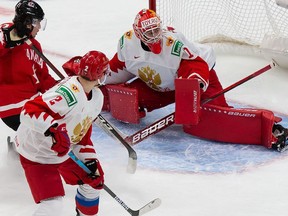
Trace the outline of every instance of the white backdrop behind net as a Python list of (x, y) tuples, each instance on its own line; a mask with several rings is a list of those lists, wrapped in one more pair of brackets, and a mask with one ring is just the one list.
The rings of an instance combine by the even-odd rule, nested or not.
[(189, 38), (195, 41), (200, 41), (205, 38), (214, 36), (219, 34), (254, 45), (261, 44), (265, 34), (275, 34), (284, 37), (288, 37), (288, 10), (277, 5), (274, 0), (192, 0), (156, 0), (156, 9), (162, 20), (164, 25), (171, 25), (179, 29)]
[[(155, 0), (156, 4), (156, 10), (163, 22), (163, 26), (172, 26), (182, 32), (189, 40), (196, 41), (203, 43), (213, 43), (218, 45), (227, 44), (241, 45), (252, 48), (253, 52), (257, 49), (256, 53), (267, 54), (268, 51), (271, 58), (280, 55), (287, 58), (288, 42), (288, 10), (277, 5), (274, 0)], [(239, 48), (237, 52), (242, 52)]]

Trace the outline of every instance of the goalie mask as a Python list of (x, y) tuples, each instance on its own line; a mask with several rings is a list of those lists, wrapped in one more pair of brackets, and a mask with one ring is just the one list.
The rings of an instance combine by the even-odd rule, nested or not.
[(39, 4), (32, 0), (21, 0), (16, 4), (15, 9), (15, 16), (13, 20), (14, 25), (16, 30), (19, 37), (28, 36), (29, 36), (32, 31), (34, 27), (37, 27), (38, 29), (45, 30), (46, 25), (47, 21), (44, 17), (44, 12), (42, 8), (41, 8)]
[(85, 79), (90, 81), (94, 81), (98, 80), (98, 82), (100, 85), (104, 83), (106, 76), (105, 76), (108, 69), (108, 66), (109, 60), (106, 56), (106, 55), (101, 52), (97, 51), (90, 51), (81, 58), (80, 62), (79, 71), (79, 75)]
[(144, 44), (148, 46), (151, 51), (156, 54), (160, 53), (162, 49), (162, 28), (161, 21), (159, 17), (153, 10), (147, 9), (143, 9), (137, 14), (135, 19), (134, 22), (133, 27), (136, 37), (140, 39)]

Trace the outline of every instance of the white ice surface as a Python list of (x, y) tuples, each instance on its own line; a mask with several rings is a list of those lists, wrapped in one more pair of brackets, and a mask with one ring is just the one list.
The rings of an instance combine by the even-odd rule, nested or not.
[[(105, 172), (106, 183), (131, 209), (138, 209), (153, 199), (158, 197), (162, 199), (162, 206), (146, 215), (169, 216), (281, 216), (287, 216), (288, 173), (288, 166), (287, 153), (280, 154), (262, 147), (222, 144), (200, 140), (183, 133), (178, 125), (174, 125), (158, 134), (149, 138), (134, 147), (138, 154), (138, 171), (133, 175), (125, 173), (128, 158), (126, 149), (95, 126), (93, 139)], [(94, 49), (104, 51), (110, 59), (114, 54), (119, 37), (127, 30), (131, 28), (136, 13), (141, 9), (148, 6), (148, 0), (108, 0), (104, 1), (90, 0), (43, 0), (39, 2), (44, 9), (48, 21), (47, 30), (39, 33), (37, 38), (41, 41), (46, 56), (62, 71), (61, 65), (72, 56), (84, 54), (88, 51)], [(0, 122), (1, 133), (0, 140), (1, 145), (0, 152), (0, 216), (29, 216), (38, 206), (34, 203), (21, 167), (18, 161), (7, 155), (6, 139), (8, 135), (13, 136), (15, 134)], [(273, 69), (226, 94), (229, 101), (260, 108), (271, 109), (284, 118), (283, 124), (287, 127), (288, 103), (286, 88), (288, 77), (288, 70)], [(216, 70), (222, 83), (226, 87), (270, 63), (266, 60), (249, 56), (219, 55), (217, 59)], [(170, 106), (155, 112), (151, 113), (137, 126), (131, 126), (119, 123), (111, 119), (109, 115), (104, 113), (105, 117), (112, 122), (124, 132), (129, 134), (173, 111), (173, 107)], [(99, 215), (108, 216), (123, 215), (129, 215), (119, 204), (103, 191), (101, 198)], [(17, 1), (11, 0), (0, 0), (0, 22), (12, 21), (13, 16), (13, 8)], [(74, 215), (74, 203), (75, 187), (65, 185), (66, 195), (64, 199), (64, 216)]]

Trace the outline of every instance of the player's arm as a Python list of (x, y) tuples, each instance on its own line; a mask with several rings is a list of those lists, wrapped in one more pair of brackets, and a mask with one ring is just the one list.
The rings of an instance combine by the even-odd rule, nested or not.
[(175, 123), (180, 124), (187, 124), (196, 125), (199, 123), (200, 97), (201, 93), (207, 89), (209, 81), (209, 69), (207, 64), (204, 60), (199, 57), (197, 57), (192, 60), (182, 60), (178, 72), (178, 76), (179, 78), (175, 80)]
[(76, 156), (83, 162), (85, 163), (85, 164), (91, 172), (91, 174), (87, 175), (87, 173), (80, 169), (78, 170), (74, 170), (77, 174), (83, 183), (88, 184), (92, 187), (96, 189), (101, 189), (103, 188), (104, 180), (104, 173), (100, 163), (98, 159), (97, 158), (96, 152), (91, 139), (92, 131), (92, 124), (89, 129), (85, 135), (78, 144), (74, 145), (73, 146), (73, 151)]
[(119, 61), (118, 54), (120, 53), (116, 53), (112, 59), (109, 62), (110, 73), (108, 74), (106, 79), (105, 84), (115, 84), (124, 83), (131, 79), (135, 77), (136, 76), (126, 70), (125, 62), (120, 60)]
[[(36, 131), (52, 139), (51, 149), (56, 152), (59, 157), (66, 155), (70, 148), (71, 143), (66, 128), (66, 123), (57, 123), (59, 119), (63, 118), (64, 114), (68, 112), (70, 108), (65, 104), (67, 104), (61, 95), (56, 93), (53, 94), (53, 90), (50, 95), (45, 94), (27, 102), (24, 106), (20, 116), (21, 124), (24, 124)], [(61, 109), (61, 112), (58, 110)], [(42, 97), (45, 96), (45, 98)]]
[(57, 114), (52, 112), (52, 110), (50, 110), (48, 106), (43, 100), (42, 96), (38, 96), (33, 100), (28, 101), (24, 106), (20, 116), (21, 124), (24, 124), (36, 131), (43, 134), (47, 131), (49, 127), (50, 127), (56, 123), (55, 119), (52, 117), (56, 115)]
[(52, 126), (58, 124), (57, 120), (58, 120), (64, 117), (66, 113), (73, 109), (73, 106), (69, 107), (66, 102), (63, 95), (56, 92), (54, 88), (44, 94), (33, 99), (28, 101), (23, 107), (20, 117), (21, 123), (25, 124), (29, 127), (38, 132), (43, 134)]
[(91, 124), (88, 130), (79, 143), (78, 143), (74, 146), (73, 151), (79, 159), (85, 163), (86, 162), (90, 160), (93, 160), (97, 158), (96, 156), (96, 152), (91, 139), (92, 131), (92, 126)]
[(183, 79), (197, 79), (199, 83), (201, 89), (205, 92), (208, 87), (209, 81), (209, 71), (208, 64), (199, 56), (192, 60), (188, 60), (182, 59), (178, 70), (178, 78)]

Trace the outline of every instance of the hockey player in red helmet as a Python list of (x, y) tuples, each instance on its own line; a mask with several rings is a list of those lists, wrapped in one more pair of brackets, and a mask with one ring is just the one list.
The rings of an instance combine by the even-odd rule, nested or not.
[[(79, 185), (77, 189), (75, 198), (77, 215), (89, 215), (93, 216), (97, 215), (99, 203), (99, 195), (104, 183), (104, 174), (97, 156), (91, 139), (92, 127), (92, 123), (96, 119), (102, 108), (103, 102), (103, 96), (98, 87), (108, 68), (108, 59), (102, 52), (96, 51), (90, 51), (82, 57), (80, 61), (78, 75), (65, 78), (65, 79), (50, 89), (42, 95), (28, 101), (24, 106), (20, 116), (21, 123), (17, 132), (17, 150), (20, 155), (20, 160), (24, 170), (34, 201), (40, 206), (33, 215), (61, 215), (62, 198), (65, 194), (62, 182), (61, 175), (67, 184), (74, 185)], [(76, 156), (87, 165), (93, 174), (89, 175), (73, 161), (68, 156), (68, 151), (73, 151)]]
[(106, 73), (108, 69), (108, 65), (109, 61), (107, 57), (102, 53), (97, 51), (90, 51), (81, 58), (79, 66), (79, 75), (85, 79), (88, 80), (93, 81), (97, 81), (100, 86), (105, 80), (106, 74)]
[[(107, 57), (102, 54), (98, 53), (99, 54), (97, 58), (98, 59), (93, 58), (93, 55), (97, 55), (97, 51), (90, 51), (84, 56), (76, 56), (72, 58), (68, 61), (62, 65), (62, 67), (68, 76), (81, 75), (91, 79), (99, 79), (99, 83), (101, 86), (101, 83), (105, 82), (106, 76), (106, 72), (102, 77), (100, 80), (99, 77), (96, 73), (92, 74), (89, 73), (90, 70), (95, 71), (92, 67), (88, 68), (89, 65), (94, 65), (92, 64), (96, 62), (94, 61), (101, 61), (106, 59), (107, 61)], [(107, 71), (108, 64), (107, 66), (106, 64), (104, 69), (103, 67), (102, 70)], [(83, 69), (83, 65), (86, 65), (87, 69)], [(101, 74), (101, 68), (99, 68), (99, 74)]]

